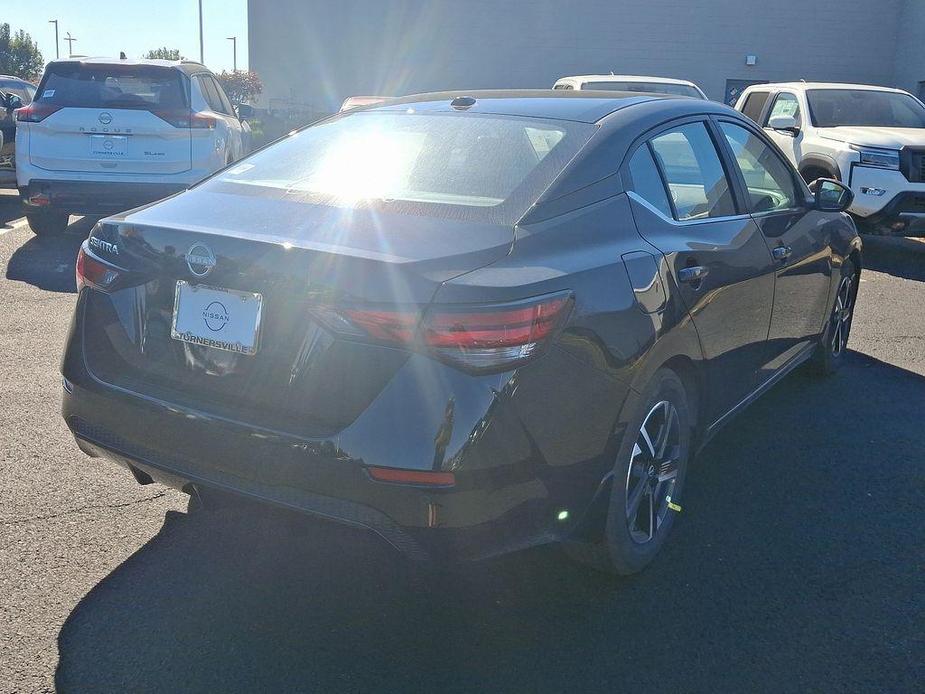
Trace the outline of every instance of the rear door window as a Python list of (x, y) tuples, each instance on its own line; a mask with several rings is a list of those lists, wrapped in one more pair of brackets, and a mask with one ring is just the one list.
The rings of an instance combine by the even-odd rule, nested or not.
[(678, 126), (651, 139), (652, 150), (666, 181), (678, 220), (682, 221), (735, 215), (736, 211), (730, 185), (714, 143), (704, 123), (699, 122)]
[(179, 71), (169, 68), (146, 65), (98, 65), (74, 63), (52, 65), (48, 70), (35, 101), (65, 107), (117, 109), (161, 110), (185, 108), (189, 105), (184, 83)]
[(632, 182), (632, 190), (640, 197), (667, 217), (672, 217), (672, 210), (663, 181), (653, 158), (648, 144), (644, 144), (637, 149), (629, 163), (629, 171)]
[(757, 91), (749, 93), (742, 108), (742, 113), (758, 124), (760, 120), (761, 115), (770, 95), (769, 91)]

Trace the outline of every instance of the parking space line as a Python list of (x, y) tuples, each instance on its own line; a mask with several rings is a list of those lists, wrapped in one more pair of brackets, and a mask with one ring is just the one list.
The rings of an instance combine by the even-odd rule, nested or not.
[(9, 232), (23, 227), (28, 224), (28, 220), (24, 217), (13, 221), (7, 224), (5, 228), (0, 228), (0, 236), (1, 236)]

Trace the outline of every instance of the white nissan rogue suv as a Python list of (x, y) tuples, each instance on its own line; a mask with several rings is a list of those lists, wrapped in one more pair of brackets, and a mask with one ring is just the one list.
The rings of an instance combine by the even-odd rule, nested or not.
[(64, 231), (70, 214), (105, 215), (120, 212), (180, 191), (244, 155), (249, 148), (250, 128), (241, 118), (251, 114), (250, 107), (233, 106), (215, 77), (203, 64), (157, 60), (131, 60), (104, 58), (86, 58), (55, 61), (48, 65), (31, 104), (16, 111), (17, 126), (16, 161), (17, 183), (32, 231), (40, 235)]
[(834, 178), (847, 184), (856, 195), (850, 209), (861, 231), (904, 236), (925, 236), (925, 105), (906, 91), (869, 85), (795, 82), (754, 85), (744, 90), (735, 108), (758, 123), (793, 162), (808, 183), (820, 178)]

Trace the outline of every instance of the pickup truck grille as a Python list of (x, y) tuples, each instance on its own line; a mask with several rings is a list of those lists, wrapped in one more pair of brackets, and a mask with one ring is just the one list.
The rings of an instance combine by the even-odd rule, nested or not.
[(911, 182), (925, 182), (925, 152), (917, 151), (913, 151), (906, 157), (901, 157), (901, 167), (903, 175)]

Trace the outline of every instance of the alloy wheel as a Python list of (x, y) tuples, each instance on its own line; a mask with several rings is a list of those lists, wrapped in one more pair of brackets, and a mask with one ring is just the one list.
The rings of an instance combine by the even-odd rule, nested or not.
[(647, 414), (641, 426), (633, 449), (625, 486), (625, 504), (627, 525), (631, 539), (639, 545), (652, 541), (668, 514), (668, 506), (677, 481), (681, 448), (680, 418), (674, 405), (664, 400), (655, 404)]
[(830, 349), (834, 357), (840, 356), (846, 347), (848, 338), (853, 307), (852, 303), (853, 275), (844, 276), (839, 285), (832, 316)]

